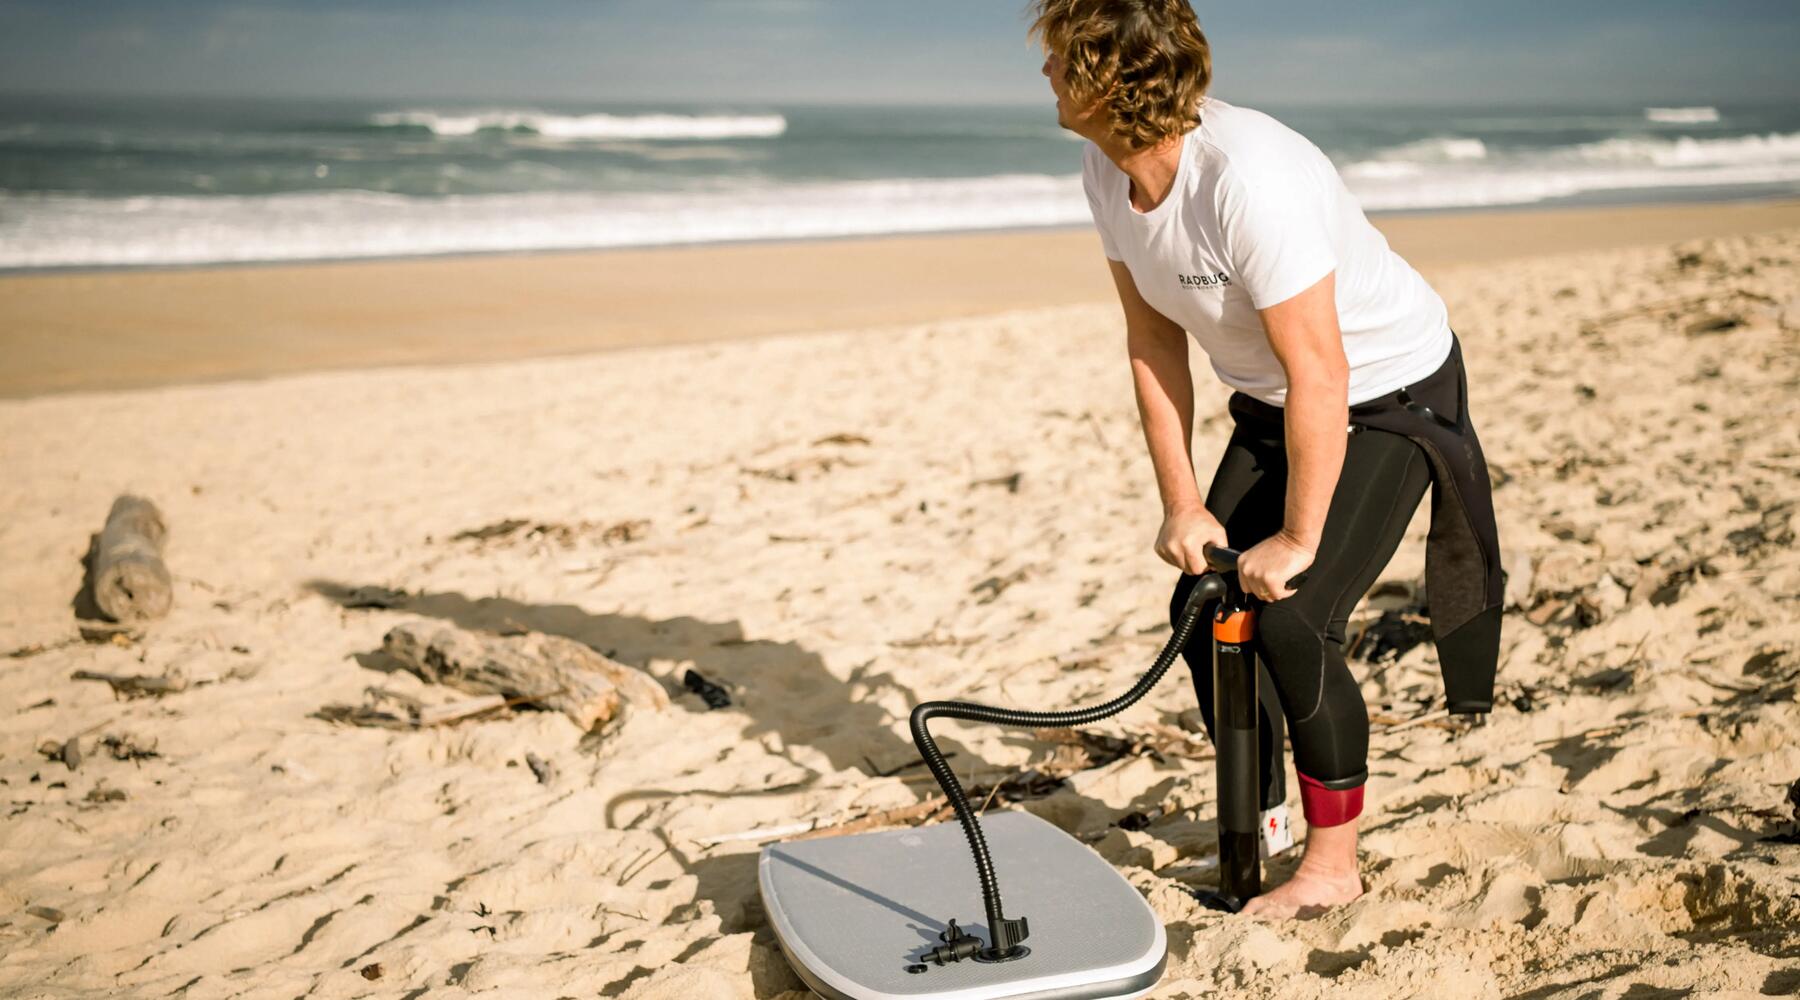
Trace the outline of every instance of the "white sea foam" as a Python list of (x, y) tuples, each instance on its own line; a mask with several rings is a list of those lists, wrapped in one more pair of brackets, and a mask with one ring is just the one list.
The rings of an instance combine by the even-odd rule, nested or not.
[(371, 124), (384, 127), (420, 126), (439, 136), (463, 137), (490, 130), (527, 132), (549, 138), (569, 140), (638, 140), (766, 138), (781, 136), (788, 126), (785, 117), (779, 114), (746, 115), (606, 114), (563, 115), (528, 109), (515, 110), (447, 111), (412, 109), (377, 113), (369, 118)]
[(1340, 173), (1347, 181), (1366, 180), (1376, 181), (1398, 179), (1420, 176), (1425, 172), (1424, 164), (1387, 160), (1370, 160), (1353, 163), (1341, 168)]
[(689, 162), (710, 161), (724, 163), (737, 163), (758, 161), (768, 157), (767, 146), (758, 146), (698, 143), (667, 143), (651, 141), (622, 141), (607, 143), (606, 149), (608, 153), (633, 155), (659, 162)]
[(601, 194), (545, 193), (425, 198), (345, 191), (245, 197), (165, 196), (116, 199), (58, 196), (0, 196), (0, 268), (156, 265), (374, 257), (538, 249), (573, 249), (1077, 224), (1089, 219), (1078, 176), (1010, 175), (968, 179), (908, 179), (787, 185), (677, 194)]
[(1439, 162), (1461, 162), (1482, 160), (1488, 157), (1487, 145), (1480, 139), (1464, 137), (1434, 137), (1405, 144), (1386, 151), (1380, 158), (1389, 160)]
[(1384, 150), (1372, 158), (1343, 165), (1339, 171), (1352, 190), (1369, 210), (1433, 209), (1526, 204), (1596, 192), (1778, 184), (1800, 181), (1800, 133), (1710, 138), (1678, 137), (1669, 138), (1619, 137), (1578, 145), (1500, 152), (1484, 146), (1480, 155), (1449, 145), (1450, 140), (1428, 140)]
[(1644, 163), (1673, 168), (1742, 164), (1773, 164), (1800, 160), (1800, 133), (1772, 134), (1698, 139), (1686, 136), (1670, 139), (1612, 138), (1575, 147), (1576, 154), (1584, 160), (1613, 163)]
[(1341, 172), (1347, 181), (1363, 180), (1376, 181), (1394, 180), (1422, 176), (1432, 164), (1465, 163), (1484, 160), (1488, 155), (1487, 145), (1481, 139), (1460, 137), (1434, 137), (1407, 143), (1380, 151), (1373, 158), (1352, 163), (1341, 168)]
[[(557, 165), (520, 160), (507, 168), (565, 189), (529, 193), (416, 196), (344, 190), (258, 194), (118, 197), (0, 194), (0, 268), (167, 265), (655, 245), (1080, 224), (1090, 218), (1077, 176), (1014, 174), (974, 178), (785, 182), (738, 177), (707, 177), (688, 192), (585, 192), (566, 189), (570, 175)], [(1716, 188), (1800, 190), (1800, 132), (1730, 137), (1617, 138), (1577, 145), (1515, 150), (1458, 138), (1435, 138), (1391, 148), (1339, 169), (1367, 210), (1414, 210), (1527, 204), (1594, 193)], [(437, 168), (448, 177), (463, 168), (447, 162)], [(640, 149), (675, 148), (653, 142), (634, 141)]]
[(1693, 106), (1691, 107), (1651, 107), (1644, 109), (1645, 118), (1649, 121), (1662, 124), (1694, 124), (1720, 122), (1720, 114), (1716, 108), (1708, 106)]
[(1652, 166), (1517, 170), (1487, 168), (1468, 171), (1445, 171), (1393, 180), (1346, 179), (1366, 210), (1383, 211), (1522, 205), (1598, 192), (1641, 190), (1676, 190), (1686, 188), (1745, 188), (1763, 185), (1800, 185), (1800, 162), (1778, 164), (1713, 166), (1676, 171)]

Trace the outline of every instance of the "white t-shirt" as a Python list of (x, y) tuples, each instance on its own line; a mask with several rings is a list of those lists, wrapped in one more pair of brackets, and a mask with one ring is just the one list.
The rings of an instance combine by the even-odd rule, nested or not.
[(1194, 336), (1223, 382), (1267, 403), (1284, 404), (1287, 377), (1270, 345), (1257, 310), (1285, 301), (1336, 270), (1336, 303), (1349, 370), (1349, 403), (1361, 403), (1423, 378), (1439, 368), (1450, 352), (1452, 337), (1443, 300), (1370, 223), (1326, 156), (1309, 140), (1265, 114), (1208, 97), (1200, 107), (1200, 125), (1183, 136), (1173, 190), (1152, 210), (1140, 213), (1129, 202), (1130, 180), (1092, 142), (1084, 144), (1083, 183), (1106, 256), (1126, 264), (1144, 301)]

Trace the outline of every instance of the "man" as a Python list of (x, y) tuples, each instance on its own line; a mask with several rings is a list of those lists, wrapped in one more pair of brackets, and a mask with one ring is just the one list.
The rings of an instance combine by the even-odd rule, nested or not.
[[(1466, 410), (1462, 358), (1442, 300), (1371, 225), (1327, 158), (1312, 143), (1267, 115), (1205, 96), (1211, 76), (1208, 44), (1185, 0), (1037, 0), (1033, 33), (1043, 44), (1060, 125), (1085, 138), (1083, 182), (1122, 305), (1136, 396), (1164, 514), (1154, 550), (1183, 572), (1171, 606), (1181, 608), (1212, 544), (1240, 548), (1239, 584), (1260, 600), (1259, 645), (1290, 734), (1308, 829), (1304, 859), (1289, 882), (1249, 902), (1245, 913), (1287, 917), (1348, 903), (1363, 893), (1357, 862), (1357, 827), (1367, 775), (1368, 719), (1361, 692), (1341, 653), (1347, 615), (1385, 567), (1428, 486), (1435, 486), (1428, 593), (1453, 712), (1488, 710), (1499, 632), (1501, 577), (1487, 472)], [(1193, 390), (1186, 351), (1190, 334), (1208, 355), (1216, 375), (1232, 388), (1233, 435), (1202, 501), (1191, 456)], [(1209, 729), (1212, 709), (1210, 666), (1199, 644), (1186, 652)], [(1264, 804), (1279, 805), (1279, 767)], [(1279, 750), (1279, 735), (1264, 750), (1266, 762)]]

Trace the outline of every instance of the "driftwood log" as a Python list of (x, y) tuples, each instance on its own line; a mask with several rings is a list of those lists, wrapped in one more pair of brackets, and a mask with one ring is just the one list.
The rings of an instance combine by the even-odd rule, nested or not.
[(582, 730), (591, 730), (616, 716), (623, 701), (652, 711), (668, 706), (668, 695), (655, 679), (631, 667), (612, 660), (572, 639), (539, 633), (505, 636), (472, 633), (436, 622), (411, 622), (394, 627), (384, 637), (382, 651), (427, 682), (443, 684), (473, 694), (489, 694), (567, 714)]
[(162, 516), (153, 503), (137, 496), (123, 495), (115, 499), (105, 525), (94, 546), (90, 568), (91, 590), (95, 605), (106, 616), (117, 622), (139, 622), (162, 616), (169, 610), (172, 600), (171, 578), (162, 557), (167, 530)]

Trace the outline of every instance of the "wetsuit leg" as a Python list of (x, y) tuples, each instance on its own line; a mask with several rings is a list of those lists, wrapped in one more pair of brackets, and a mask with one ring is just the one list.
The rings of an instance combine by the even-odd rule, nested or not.
[(1305, 581), (1292, 597), (1263, 606), (1258, 618), (1258, 639), (1287, 715), (1304, 810), (1310, 825), (1330, 826), (1353, 820), (1362, 810), (1362, 789), (1367, 777), (1368, 716), (1359, 685), (1346, 664), (1343, 651), (1348, 614), (1385, 568), (1430, 483), (1429, 460), (1416, 443), (1401, 435), (1370, 429), (1350, 434), (1342, 473), (1329, 507), (1320, 546)]
[[(1257, 623), (1263, 671), (1264, 807), (1270, 806), (1270, 774), (1280, 775), (1281, 715), (1286, 715), (1308, 824), (1330, 827), (1359, 815), (1367, 765), (1368, 721), (1359, 686), (1345, 662), (1342, 651), (1348, 614), (1388, 563), (1431, 479), (1426, 455), (1405, 436), (1363, 429), (1349, 436), (1343, 469), (1328, 512), (1321, 545), (1306, 580), (1293, 597), (1264, 607)], [(1207, 506), (1225, 525), (1232, 546), (1246, 549), (1280, 530), (1284, 515), (1287, 466), (1284, 441), (1279, 426), (1239, 422), (1208, 490)], [(1213, 729), (1210, 639), (1201, 632), (1184, 651), (1209, 732)], [(1175, 589), (1170, 616), (1178, 613), (1197, 578), (1184, 574)]]

